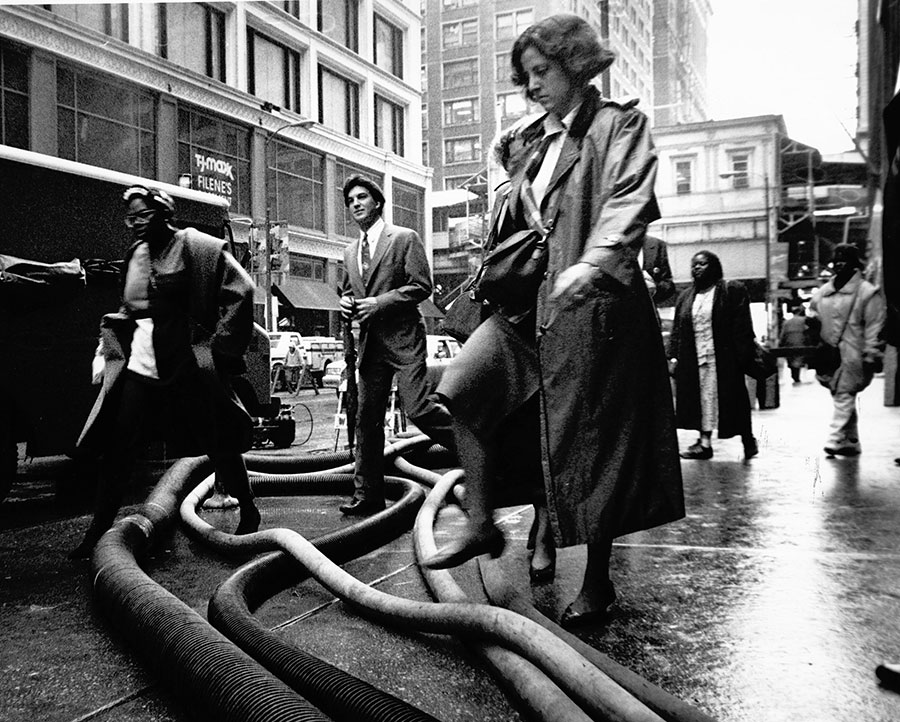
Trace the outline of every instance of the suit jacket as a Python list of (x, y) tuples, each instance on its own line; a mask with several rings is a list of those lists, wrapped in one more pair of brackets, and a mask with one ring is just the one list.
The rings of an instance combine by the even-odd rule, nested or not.
[(675, 286), (668, 258), (666, 243), (660, 239), (649, 235), (644, 237), (643, 248), (643, 260), (642, 269), (650, 275), (656, 285), (656, 289), (653, 301), (658, 305), (671, 298), (675, 291)]
[(358, 354), (358, 363), (361, 369), (367, 356), (367, 348), (379, 348), (385, 359), (396, 365), (411, 363), (421, 354), (425, 355), (425, 327), (418, 305), (432, 294), (432, 278), (424, 247), (417, 233), (410, 229), (387, 223), (376, 245), (375, 252), (370, 264), (368, 281), (364, 284), (359, 271), (358, 259), (360, 239), (353, 241), (344, 249), (344, 272), (340, 288), (340, 296), (352, 296), (356, 298), (374, 297), (379, 307), (375, 315), (361, 324)]

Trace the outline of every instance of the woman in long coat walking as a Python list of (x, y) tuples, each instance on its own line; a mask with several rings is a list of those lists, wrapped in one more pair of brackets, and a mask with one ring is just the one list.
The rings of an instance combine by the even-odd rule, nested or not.
[(530, 308), (496, 307), (494, 315), (479, 326), (445, 374), (438, 390), (453, 412), (458, 451), (466, 473), (466, 503), (470, 523), (460, 539), (422, 564), (432, 568), (449, 568), (481, 553), (501, 554), (505, 542), (491, 517), (491, 474), (499, 463), (497, 441), (506, 425), (519, 422), (523, 414), (539, 414), (539, 443), (546, 507), (553, 538), (540, 524), (535, 542), (535, 558), (556, 546), (588, 544), (588, 562), (581, 590), (560, 620), (566, 627), (603, 618), (616, 597), (607, 569), (614, 537), (682, 518), (684, 507), (671, 396), (663, 347), (654, 308), (637, 261), (647, 224), (659, 216), (653, 189), (657, 162), (645, 116), (632, 106), (603, 99), (590, 80), (613, 62), (613, 54), (601, 46), (594, 30), (582, 18), (568, 14), (551, 16), (528, 28), (517, 40), (512, 51), (513, 80), (545, 108), (542, 140), (533, 144), (525, 162), (513, 174), (505, 212), (499, 213), (492, 232), (499, 241), (528, 226), (525, 216), (533, 201), (549, 231), (546, 275)]
[(679, 428), (699, 430), (699, 439), (680, 455), (684, 458), (707, 460), (713, 457), (711, 438), (714, 430), (718, 428), (718, 438), (723, 439), (741, 435), (745, 460), (758, 454), (758, 445), (752, 433), (751, 411), (744, 370), (749, 367), (755, 351), (754, 335), (747, 291), (741, 283), (724, 280), (721, 262), (713, 252), (701, 251), (691, 259), (691, 272), (694, 284), (681, 293), (676, 303), (673, 328), (669, 340), (668, 356), (671, 370), (676, 382), (676, 419)]

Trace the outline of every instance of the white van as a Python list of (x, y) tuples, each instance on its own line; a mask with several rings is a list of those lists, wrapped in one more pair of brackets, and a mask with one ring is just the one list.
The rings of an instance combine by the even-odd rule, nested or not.
[(269, 332), (270, 350), (271, 378), (279, 386), (285, 359), (289, 346), (292, 342), (299, 347), (304, 363), (308, 365), (313, 378), (321, 385), (321, 378), (325, 371), (332, 362), (343, 359), (343, 344), (341, 340), (325, 336), (303, 336), (294, 330), (287, 332)]

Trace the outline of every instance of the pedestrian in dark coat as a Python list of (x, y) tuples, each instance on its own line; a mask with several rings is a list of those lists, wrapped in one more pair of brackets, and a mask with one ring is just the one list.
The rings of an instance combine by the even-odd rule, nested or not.
[(694, 285), (681, 293), (676, 304), (673, 328), (669, 341), (668, 356), (676, 384), (676, 420), (679, 428), (699, 430), (700, 438), (680, 455), (688, 459), (710, 459), (713, 455), (711, 440), (713, 430), (717, 428), (720, 439), (741, 435), (745, 458), (749, 459), (758, 453), (757, 443), (752, 434), (750, 402), (745, 382), (745, 369), (750, 367), (755, 350), (754, 335), (749, 307), (749, 297), (742, 283), (724, 280), (721, 263), (716, 255), (708, 251), (702, 251), (693, 256), (691, 270)]
[[(808, 318), (801, 304), (792, 309), (794, 314), (783, 322), (778, 344), (782, 347), (802, 347), (811, 345), (811, 331)], [(801, 383), (801, 372), (806, 363), (806, 358), (803, 354), (788, 356), (788, 363), (794, 385)]]
[(72, 558), (87, 558), (100, 536), (112, 525), (140, 448), (152, 426), (179, 455), (209, 455), (215, 466), (217, 482), (240, 503), (241, 519), (236, 533), (255, 532), (260, 522), (241, 453), (251, 448), (252, 422), (232, 386), (231, 376), (246, 371), (243, 356), (250, 342), (253, 325), (253, 282), (226, 249), (225, 242), (191, 228), (178, 230), (169, 223), (174, 213), (174, 201), (163, 191), (136, 186), (125, 190), (126, 222), (136, 240), (125, 255), (122, 280), (122, 304), (118, 312), (104, 315), (94, 368), (94, 383), (103, 384), (76, 445), (81, 452), (100, 453), (101, 465), (94, 517), (82, 543), (68, 555)]
[(643, 271), (645, 279), (655, 304), (661, 305), (668, 301), (675, 293), (675, 286), (668, 258), (667, 245), (662, 239), (647, 235), (645, 239), (639, 257), (639, 262)]
[(590, 80), (612, 63), (614, 55), (602, 47), (591, 25), (575, 15), (553, 15), (528, 28), (517, 40), (512, 51), (513, 79), (548, 111), (543, 120), (543, 141), (530, 145), (529, 158), (512, 176), (507, 212), (498, 215), (506, 225), (492, 227), (499, 240), (526, 226), (524, 215), (532, 198), (542, 211), (557, 206), (555, 218), (542, 218), (549, 232), (546, 277), (531, 309), (500, 307), (474, 333), (447, 371), (437, 391), (447, 398), (454, 418), (458, 452), (466, 471), (466, 504), (471, 520), (461, 539), (422, 563), (433, 568), (449, 568), (481, 553), (500, 554), (504, 539), (493, 523), (490, 500), (491, 471), (497, 463), (497, 438), (503, 427), (532, 408), (538, 413), (542, 472), (551, 537), (539, 525), (532, 562), (532, 579), (539, 556), (548, 557), (551, 579), (555, 546), (588, 544), (588, 561), (582, 588), (560, 621), (567, 626), (603, 619), (616, 597), (607, 569), (614, 537), (682, 518), (684, 506), (670, 389), (655, 310), (636, 259), (648, 224), (659, 216), (654, 191), (656, 160), (645, 116), (633, 107), (602, 99)]
[(343, 191), (345, 202), (360, 230), (360, 237), (346, 247), (344, 254), (344, 273), (340, 288), (342, 312), (346, 318), (359, 321), (360, 326), (357, 364), (359, 371), (356, 441), (355, 488), (353, 498), (339, 509), (346, 515), (368, 515), (384, 509), (384, 418), (393, 380), (396, 374), (398, 392), (408, 417), (422, 431), (447, 448), (454, 447), (448, 410), (430, 395), (426, 379), (426, 335), (424, 322), (418, 307), (432, 292), (431, 273), (423, 244), (415, 230), (386, 223), (382, 216), (386, 200), (379, 186), (365, 177), (353, 176), (345, 183)]

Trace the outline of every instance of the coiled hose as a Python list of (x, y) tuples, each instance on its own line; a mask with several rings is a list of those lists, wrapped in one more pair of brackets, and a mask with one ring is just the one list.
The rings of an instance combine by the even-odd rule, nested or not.
[[(340, 720), (369, 720), (373, 722), (437, 722), (434, 717), (405, 702), (282, 640), (257, 621), (251, 612), (263, 601), (307, 578), (309, 574), (284, 552), (275, 552), (258, 558), (244, 565), (219, 586), (209, 603), (208, 616), (212, 624), (286, 683), (328, 715)], [(405, 494), (385, 511), (390, 524), (371, 519), (317, 538), (313, 544), (337, 563), (342, 563), (379, 547), (411, 527), (416, 511), (424, 499), (424, 491), (411, 481), (387, 477), (389, 496), (392, 486), (405, 486)], [(324, 479), (295, 476), (277, 479), (279, 490), (318, 494)]]
[(120, 521), (100, 539), (92, 556), (93, 590), (98, 604), (134, 647), (141, 652), (152, 670), (174, 693), (194, 718), (230, 722), (274, 722), (299, 720), (305, 722), (328, 722), (328, 718), (214, 629), (200, 615), (146, 575), (135, 558), (146, 553), (152, 541), (173, 519), (181, 490), (189, 479), (208, 473), (210, 466), (205, 458), (180, 460), (164, 476), (139, 511)]

